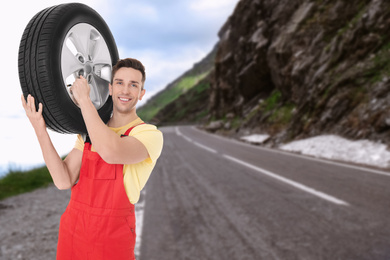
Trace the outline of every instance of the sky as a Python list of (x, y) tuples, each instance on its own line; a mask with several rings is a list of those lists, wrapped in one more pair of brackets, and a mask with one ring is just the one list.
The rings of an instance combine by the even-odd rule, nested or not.
[[(146, 66), (146, 81), (145, 85), (146, 93), (140, 105), (190, 68), (210, 52), (218, 40), (218, 31), (232, 13), (239, 0), (145, 0), (141, 1), (129, 0), (83, 0), (78, 2), (86, 4), (97, 11), (103, 18), (108, 25), (115, 39), (120, 58), (130, 57), (139, 59)], [(0, 138), (0, 175), (9, 170), (23, 170), (43, 165), (44, 163), (40, 148), (33, 129), (26, 116), (20, 101), (21, 91), (18, 74), (17, 63), (19, 43), (23, 32), (30, 19), (37, 13), (46, 8), (55, 5), (74, 1), (40, 0), (41, 1), (19, 0), (8, 2), (6, 7), (1, 8), (0, 13), (1, 53), (2, 61), (0, 65), (0, 70), (3, 80), (3, 97), (0, 106), (1, 133)], [(49, 134), (58, 153), (62, 156), (67, 154), (73, 147), (76, 139), (76, 135), (60, 134), (49, 130)]]

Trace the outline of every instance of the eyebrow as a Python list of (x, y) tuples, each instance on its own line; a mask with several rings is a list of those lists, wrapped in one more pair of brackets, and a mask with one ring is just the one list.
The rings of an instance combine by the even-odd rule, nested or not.
[[(130, 82), (133, 83), (140, 84), (138, 81), (131, 80)], [(123, 82), (125, 80), (121, 79), (114, 79), (114, 81), (119, 81)]]

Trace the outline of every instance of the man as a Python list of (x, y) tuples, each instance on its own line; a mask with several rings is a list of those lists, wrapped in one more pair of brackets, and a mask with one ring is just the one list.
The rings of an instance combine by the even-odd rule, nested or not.
[(42, 115), (43, 106), (40, 102), (38, 112), (35, 106), (34, 99), (30, 94), (27, 98), (27, 102), (22, 95), (22, 103), (28, 117), (34, 129), (41, 147), (44, 159), (55, 184), (60, 189), (72, 189), (71, 199), (65, 212), (61, 218), (57, 251), (57, 259), (134, 259), (135, 227), (134, 203), (138, 201), (141, 190), (144, 186), (161, 152), (163, 143), (162, 133), (153, 125), (146, 124), (136, 115), (136, 104), (144, 95), (145, 69), (140, 61), (128, 58), (119, 61), (113, 68), (111, 85), (109, 83), (109, 91), (113, 101), (113, 115), (105, 126), (89, 97), (90, 88), (85, 78), (81, 77), (75, 80), (71, 88), (71, 92), (82, 113), (88, 132), (85, 142), (79, 134), (75, 147), (64, 160), (60, 158), (53, 145), (47, 132), (45, 123)]

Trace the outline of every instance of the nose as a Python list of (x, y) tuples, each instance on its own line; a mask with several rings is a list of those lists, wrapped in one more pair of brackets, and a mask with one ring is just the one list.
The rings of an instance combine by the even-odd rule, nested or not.
[(129, 85), (124, 85), (126, 86), (122, 88), (122, 90), (123, 94), (127, 94), (131, 92), (130, 91), (131, 86)]

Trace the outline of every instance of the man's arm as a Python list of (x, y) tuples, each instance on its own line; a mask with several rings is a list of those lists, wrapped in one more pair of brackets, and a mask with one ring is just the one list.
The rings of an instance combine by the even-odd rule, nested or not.
[(39, 105), (38, 112), (36, 110), (34, 98), (29, 94), (27, 98), (27, 103), (22, 94), (21, 98), (23, 107), (34, 129), (38, 139), (46, 165), (52, 177), (54, 183), (58, 189), (70, 189), (78, 179), (80, 168), (81, 168), (82, 152), (74, 148), (68, 155), (64, 161), (59, 156), (52, 143), (49, 135), (46, 129), (46, 125), (42, 115), (43, 106), (40, 102)]
[(128, 137), (122, 138), (113, 131), (107, 127), (101, 119), (89, 96), (90, 88), (85, 78), (79, 77), (72, 86), (72, 93), (78, 104), (81, 109), (82, 115), (87, 128), (88, 134), (95, 149), (105, 162), (112, 164), (132, 164), (141, 162), (149, 157), (146, 147), (139, 141), (135, 138), (130, 136)]

